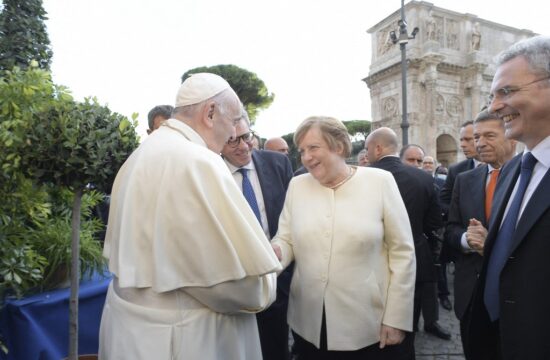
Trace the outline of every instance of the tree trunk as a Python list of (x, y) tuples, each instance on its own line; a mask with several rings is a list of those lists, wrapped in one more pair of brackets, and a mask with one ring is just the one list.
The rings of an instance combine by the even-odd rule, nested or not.
[(80, 258), (79, 260), (80, 246), (79, 242), (80, 234), (80, 214), (83, 189), (77, 189), (74, 194), (74, 198), (72, 212), (72, 223), (71, 266), (71, 287), (69, 313), (69, 360), (78, 360), (78, 301), (80, 273)]

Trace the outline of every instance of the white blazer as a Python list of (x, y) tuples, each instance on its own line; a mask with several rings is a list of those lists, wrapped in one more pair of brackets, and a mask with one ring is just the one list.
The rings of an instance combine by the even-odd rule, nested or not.
[(351, 179), (335, 190), (324, 187), (308, 173), (295, 178), (290, 183), (280, 220), (278, 232), (273, 242), (281, 247), (283, 268), (295, 259), (295, 268), (291, 286), (288, 311), (288, 321), (291, 328), (306, 340), (319, 347), (323, 306), (325, 306), (328, 350), (352, 351), (380, 342), (381, 324), (408, 331), (412, 330), (414, 289), (416, 272), (414, 245), (408, 216), (393, 176), (388, 172), (379, 169), (359, 167)]

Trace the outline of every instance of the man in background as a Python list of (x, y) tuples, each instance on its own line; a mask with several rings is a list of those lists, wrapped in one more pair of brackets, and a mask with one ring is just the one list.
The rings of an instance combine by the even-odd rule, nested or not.
[(151, 134), (154, 130), (158, 129), (161, 124), (166, 120), (171, 118), (172, 112), (174, 108), (170, 105), (158, 105), (151, 109), (148, 115), (148, 124), (149, 128), (147, 130), (147, 134)]
[(456, 251), (454, 289), (455, 313), (460, 322), (460, 330), (463, 347), (467, 360), (470, 356), (470, 352), (466, 343), (467, 337), (465, 316), (469, 306), (477, 279), (481, 271), (483, 260), (483, 244), (472, 243), (472, 247), (468, 242), (467, 230), (470, 225), (481, 225), (487, 229), (491, 212), (493, 195), (500, 171), (504, 163), (508, 161), (514, 156), (516, 142), (505, 137), (504, 122), (494, 114), (489, 114), (485, 109), (476, 118), (474, 122), (474, 137), (477, 151), (484, 164), (472, 170), (461, 173), (456, 177), (445, 234), (445, 242)]
[(268, 150), (283, 153), (284, 155), (288, 155), (289, 153), (289, 148), (287, 143), (283, 138), (279, 137), (275, 137), (267, 140), (264, 144), (264, 150)]
[[(451, 335), (438, 324), (438, 307), (436, 293), (436, 276), (431, 248), (425, 235), (442, 227), (441, 211), (438, 203), (433, 180), (428, 174), (420, 169), (424, 155), (420, 148), (416, 145), (412, 145), (401, 151), (403, 158), (397, 157), (398, 145), (397, 136), (394, 131), (386, 127), (382, 127), (372, 132), (367, 138), (365, 144), (371, 166), (389, 171), (394, 176), (408, 213), (415, 244), (415, 251), (417, 263), (416, 282), (414, 297), (414, 317), (413, 328), (417, 329), (421, 310), (424, 318), (424, 330), (442, 339), (449, 340)], [(410, 167), (404, 163), (416, 164)]]

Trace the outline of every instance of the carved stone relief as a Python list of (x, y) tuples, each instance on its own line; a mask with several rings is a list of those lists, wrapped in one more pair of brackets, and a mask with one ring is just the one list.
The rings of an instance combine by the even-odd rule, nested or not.
[(452, 96), (447, 102), (447, 113), (452, 116), (460, 116), (462, 115), (463, 109), (462, 102), (460, 98), (456, 96)]
[(379, 56), (383, 55), (384, 54), (390, 50), (394, 44), (393, 43), (391, 39), (389, 34), (391, 30), (390, 26), (389, 26), (377, 32), (377, 42), (378, 46), (377, 51)]
[(395, 115), (397, 110), (397, 102), (395, 98), (393, 97), (388, 97), (383, 100), (383, 103), (384, 117), (389, 117)]
[(446, 36), (447, 42), (446, 46), (451, 49), (458, 50), (460, 50), (458, 27), (458, 23), (455, 21), (450, 19), (446, 19)]
[(435, 40), (440, 43), (441, 46), (443, 46), (443, 26), (444, 22), (443, 18), (438, 16), (434, 16), (434, 18), (436, 25), (436, 36)]
[(445, 102), (444, 97), (440, 94), (436, 94), (435, 113), (438, 114), (443, 114), (444, 112), (445, 106)]
[(480, 25), (479, 23), (475, 23), (472, 31), (471, 42), (471, 49), (472, 51), (476, 51), (480, 49), (481, 40)]

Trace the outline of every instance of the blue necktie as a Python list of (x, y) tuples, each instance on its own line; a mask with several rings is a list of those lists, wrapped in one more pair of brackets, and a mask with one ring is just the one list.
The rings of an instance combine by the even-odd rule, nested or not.
[(251, 183), (247, 175), (248, 169), (241, 168), (237, 170), (242, 174), (242, 190), (245, 198), (248, 202), (259, 222), (261, 225), (261, 217), (259, 207), (257, 203), (256, 197)]
[(530, 152), (522, 157), (520, 178), (518, 187), (498, 234), (488, 263), (484, 295), (484, 301), (490, 317), (493, 322), (500, 317), (499, 290), (500, 274), (508, 257), (510, 256), (512, 243), (524, 194), (530, 181), (533, 169), (537, 160)]

